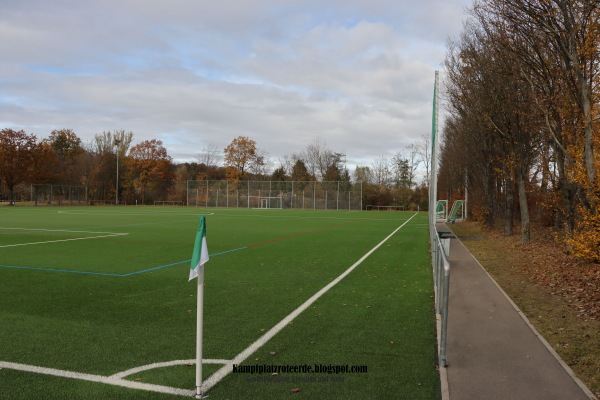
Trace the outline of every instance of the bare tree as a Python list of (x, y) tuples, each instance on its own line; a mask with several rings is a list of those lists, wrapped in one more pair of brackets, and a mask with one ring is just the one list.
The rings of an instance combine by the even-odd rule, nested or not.
[(254, 174), (261, 178), (265, 178), (269, 177), (272, 164), (269, 153), (262, 149), (257, 149), (256, 154), (255, 160), (249, 167), (249, 171)]
[(369, 183), (373, 183), (373, 175), (371, 169), (367, 166), (356, 166), (355, 169), (353, 176), (354, 174), (354, 181), (357, 182), (361, 182), (366, 184)]
[(423, 165), (425, 169), (425, 176), (424, 181), (427, 182), (427, 187), (429, 184), (429, 176), (430, 172), (432, 144), (431, 143), (431, 133), (425, 133), (420, 136), (419, 141), (411, 145), (416, 153), (419, 163)]
[(335, 157), (335, 153), (328, 149), (326, 143), (317, 137), (306, 148), (302, 153), (301, 156), (310, 174), (320, 181), (325, 176), (327, 169), (334, 161)]
[(417, 158), (417, 152), (415, 146), (410, 145), (404, 152), (397, 152), (392, 159), (391, 166), (393, 176), (394, 186), (410, 189), (415, 185), (416, 173), (418, 165)]
[(378, 185), (382, 188), (389, 188), (391, 183), (392, 177), (390, 163), (384, 155), (379, 155), (371, 164), (371, 170), (374, 184)]
[(217, 146), (213, 144), (209, 144), (203, 148), (201, 152), (196, 155), (196, 158), (200, 164), (204, 164), (208, 168), (214, 168), (221, 164), (222, 158), (222, 150)]

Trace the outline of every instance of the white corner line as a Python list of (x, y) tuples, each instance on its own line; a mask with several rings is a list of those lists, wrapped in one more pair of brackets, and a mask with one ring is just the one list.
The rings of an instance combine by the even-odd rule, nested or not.
[(16, 363), (0, 361), (0, 368), (4, 368), (59, 377), (75, 379), (124, 387), (131, 389), (144, 390), (154, 392), (191, 397), (195, 395), (195, 391), (153, 384), (124, 380), (112, 377), (55, 369)]
[(201, 389), (202, 393), (206, 392), (233, 371), (233, 365), (241, 363), (266, 343), (323, 295), (349, 274), (374, 252), (402, 228), (415, 217), (419, 213), (416, 213), (412, 216), (374, 247), (365, 254), (351, 266), (331, 282), (321, 289), (283, 319), (267, 332), (212, 375), (202, 383)]
[[(189, 359), (187, 360), (177, 360), (164, 362), (154, 363), (142, 366), (137, 367), (121, 372), (111, 375), (110, 378), (121, 379), (134, 374), (145, 371), (153, 369), (173, 366), (182, 365), (196, 365), (196, 359)], [(203, 359), (202, 362), (204, 364), (226, 364), (230, 362), (230, 360), (220, 359)]]

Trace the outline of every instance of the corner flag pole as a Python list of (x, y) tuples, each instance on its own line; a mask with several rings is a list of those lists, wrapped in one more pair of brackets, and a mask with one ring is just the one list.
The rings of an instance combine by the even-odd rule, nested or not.
[(197, 277), (197, 325), (196, 348), (196, 399), (205, 398), (202, 393), (201, 389), (202, 383), (202, 349), (203, 327), (203, 304), (204, 282), (204, 265), (209, 259), (206, 236), (206, 221), (204, 216), (201, 216), (200, 219), (190, 266), (189, 281)]
[(201, 267), (198, 275), (197, 284), (197, 326), (196, 349), (196, 398), (204, 398), (201, 390), (202, 380), (202, 354), (203, 332), (203, 316), (204, 272), (204, 268)]

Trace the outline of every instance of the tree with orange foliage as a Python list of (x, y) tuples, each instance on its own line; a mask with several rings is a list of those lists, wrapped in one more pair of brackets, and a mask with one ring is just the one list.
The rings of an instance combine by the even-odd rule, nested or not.
[(175, 177), (174, 166), (172, 160), (163, 144), (160, 140), (153, 139), (144, 141), (132, 147), (131, 148), (126, 163), (130, 178), (141, 196), (142, 203), (146, 202), (146, 194), (150, 185), (153, 185), (157, 192), (162, 191), (168, 191)]
[(239, 136), (232, 141), (224, 150), (225, 156), (226, 175), (228, 180), (234, 182), (239, 182), (248, 170), (257, 160), (257, 150), (255, 141), (247, 137)]
[(523, 77), (528, 80), (535, 102), (545, 121), (544, 129), (552, 146), (558, 173), (557, 189), (561, 195), (555, 205), (559, 218), (563, 219), (567, 242), (574, 253), (587, 258), (598, 258), (598, 242), (595, 238), (600, 237), (600, 183), (597, 173), (600, 163), (598, 156), (598, 118), (600, 63), (600, 3), (596, 0), (484, 0), (476, 4), (474, 12), (480, 22), (493, 25), (502, 33), (502, 39), (495, 42), (502, 43), (521, 66)]
[(27, 135), (23, 130), (17, 131), (10, 129), (4, 129), (0, 131), (0, 172), (5, 181), (10, 193), (10, 199), (14, 201), (14, 190), (16, 185), (26, 182), (30, 175), (29, 167), (31, 164), (34, 150), (37, 144), (35, 134)]

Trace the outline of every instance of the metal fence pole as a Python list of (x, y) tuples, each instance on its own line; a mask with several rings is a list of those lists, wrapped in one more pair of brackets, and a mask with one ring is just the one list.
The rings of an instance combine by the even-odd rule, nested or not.
[(450, 265), (448, 261), (444, 259), (444, 277), (443, 300), (441, 328), (440, 349), (440, 364), (445, 367), (447, 366), (446, 349), (447, 330), (448, 314), (449, 291), (450, 269)]

